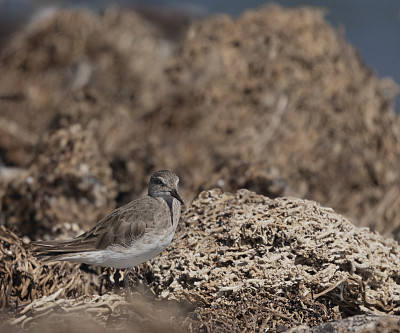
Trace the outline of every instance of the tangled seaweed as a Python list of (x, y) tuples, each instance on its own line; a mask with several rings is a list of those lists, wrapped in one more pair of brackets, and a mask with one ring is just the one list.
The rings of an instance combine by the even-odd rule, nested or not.
[(306, 323), (312, 326), (316, 324), (345, 316), (363, 313), (388, 314), (400, 314), (400, 248), (397, 242), (363, 228), (358, 228), (346, 219), (329, 208), (322, 207), (316, 202), (292, 198), (278, 198), (273, 200), (246, 190), (240, 190), (235, 193), (224, 193), (219, 190), (203, 191), (183, 216), (184, 224), (176, 236), (173, 246), (169, 247), (163, 255), (153, 260), (149, 270), (155, 292), (165, 299), (186, 300), (201, 304), (194, 312), (191, 323), (199, 329), (207, 323), (211, 331), (234, 326), (237, 330), (253, 325), (258, 329), (280, 325), (288, 327)]
[(59, 297), (68, 298), (86, 294), (90, 295), (96, 292), (96, 279), (93, 275), (78, 269), (78, 265), (65, 262), (41, 264), (29, 251), (29, 245), (24, 243), (20, 238), (3, 226), (0, 226), (0, 309), (2, 310), (6, 307), (10, 307), (16, 309), (23, 307), (29, 304), (33, 301), (44, 296), (48, 296), (57, 292)]

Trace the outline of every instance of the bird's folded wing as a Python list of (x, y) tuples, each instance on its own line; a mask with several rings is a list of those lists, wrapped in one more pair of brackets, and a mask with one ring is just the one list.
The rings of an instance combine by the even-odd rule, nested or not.
[[(117, 214), (110, 214), (95, 227), (92, 233), (90, 231), (83, 239), (84, 242), (94, 242), (94, 247), (97, 249), (104, 249), (110, 245), (115, 244), (126, 247), (130, 246), (132, 242), (143, 236), (147, 227), (151, 221), (141, 218), (140, 214), (136, 214), (136, 211), (127, 211)], [(111, 222), (107, 222), (110, 218)]]
[(117, 209), (96, 224), (93, 228), (74, 239), (66, 241), (37, 241), (31, 243), (36, 247), (33, 251), (41, 253), (48, 253), (49, 255), (65, 253), (78, 252), (104, 249), (113, 244), (119, 245), (127, 248), (131, 243), (144, 235), (147, 227), (153, 225), (151, 217), (146, 217), (141, 214), (135, 209)]

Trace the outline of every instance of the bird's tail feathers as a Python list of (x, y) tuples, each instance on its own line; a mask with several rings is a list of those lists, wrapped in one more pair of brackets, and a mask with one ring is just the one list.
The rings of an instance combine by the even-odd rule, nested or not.
[(45, 262), (54, 261), (67, 260), (72, 255), (78, 252), (82, 252), (82, 247), (70, 241), (56, 240), (49, 241), (35, 241), (31, 242), (33, 249), (31, 250), (36, 258), (40, 259)]

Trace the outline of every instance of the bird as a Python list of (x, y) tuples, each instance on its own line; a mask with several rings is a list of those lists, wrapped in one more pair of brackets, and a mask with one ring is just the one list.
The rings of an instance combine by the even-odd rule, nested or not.
[(68, 240), (37, 241), (31, 242), (35, 255), (45, 261), (67, 261), (120, 269), (127, 269), (125, 275), (124, 282), (127, 287), (129, 274), (134, 267), (157, 256), (169, 245), (173, 238), (180, 219), (181, 207), (184, 203), (178, 193), (179, 178), (174, 172), (167, 170), (158, 170), (149, 179), (147, 196), (136, 199), (116, 209), (97, 222), (93, 228), (75, 238)]

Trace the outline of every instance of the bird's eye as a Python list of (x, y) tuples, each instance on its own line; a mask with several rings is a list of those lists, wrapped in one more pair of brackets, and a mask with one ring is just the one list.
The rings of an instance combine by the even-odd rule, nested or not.
[(160, 185), (165, 185), (163, 181), (161, 179), (157, 178), (155, 178), (155, 184)]

